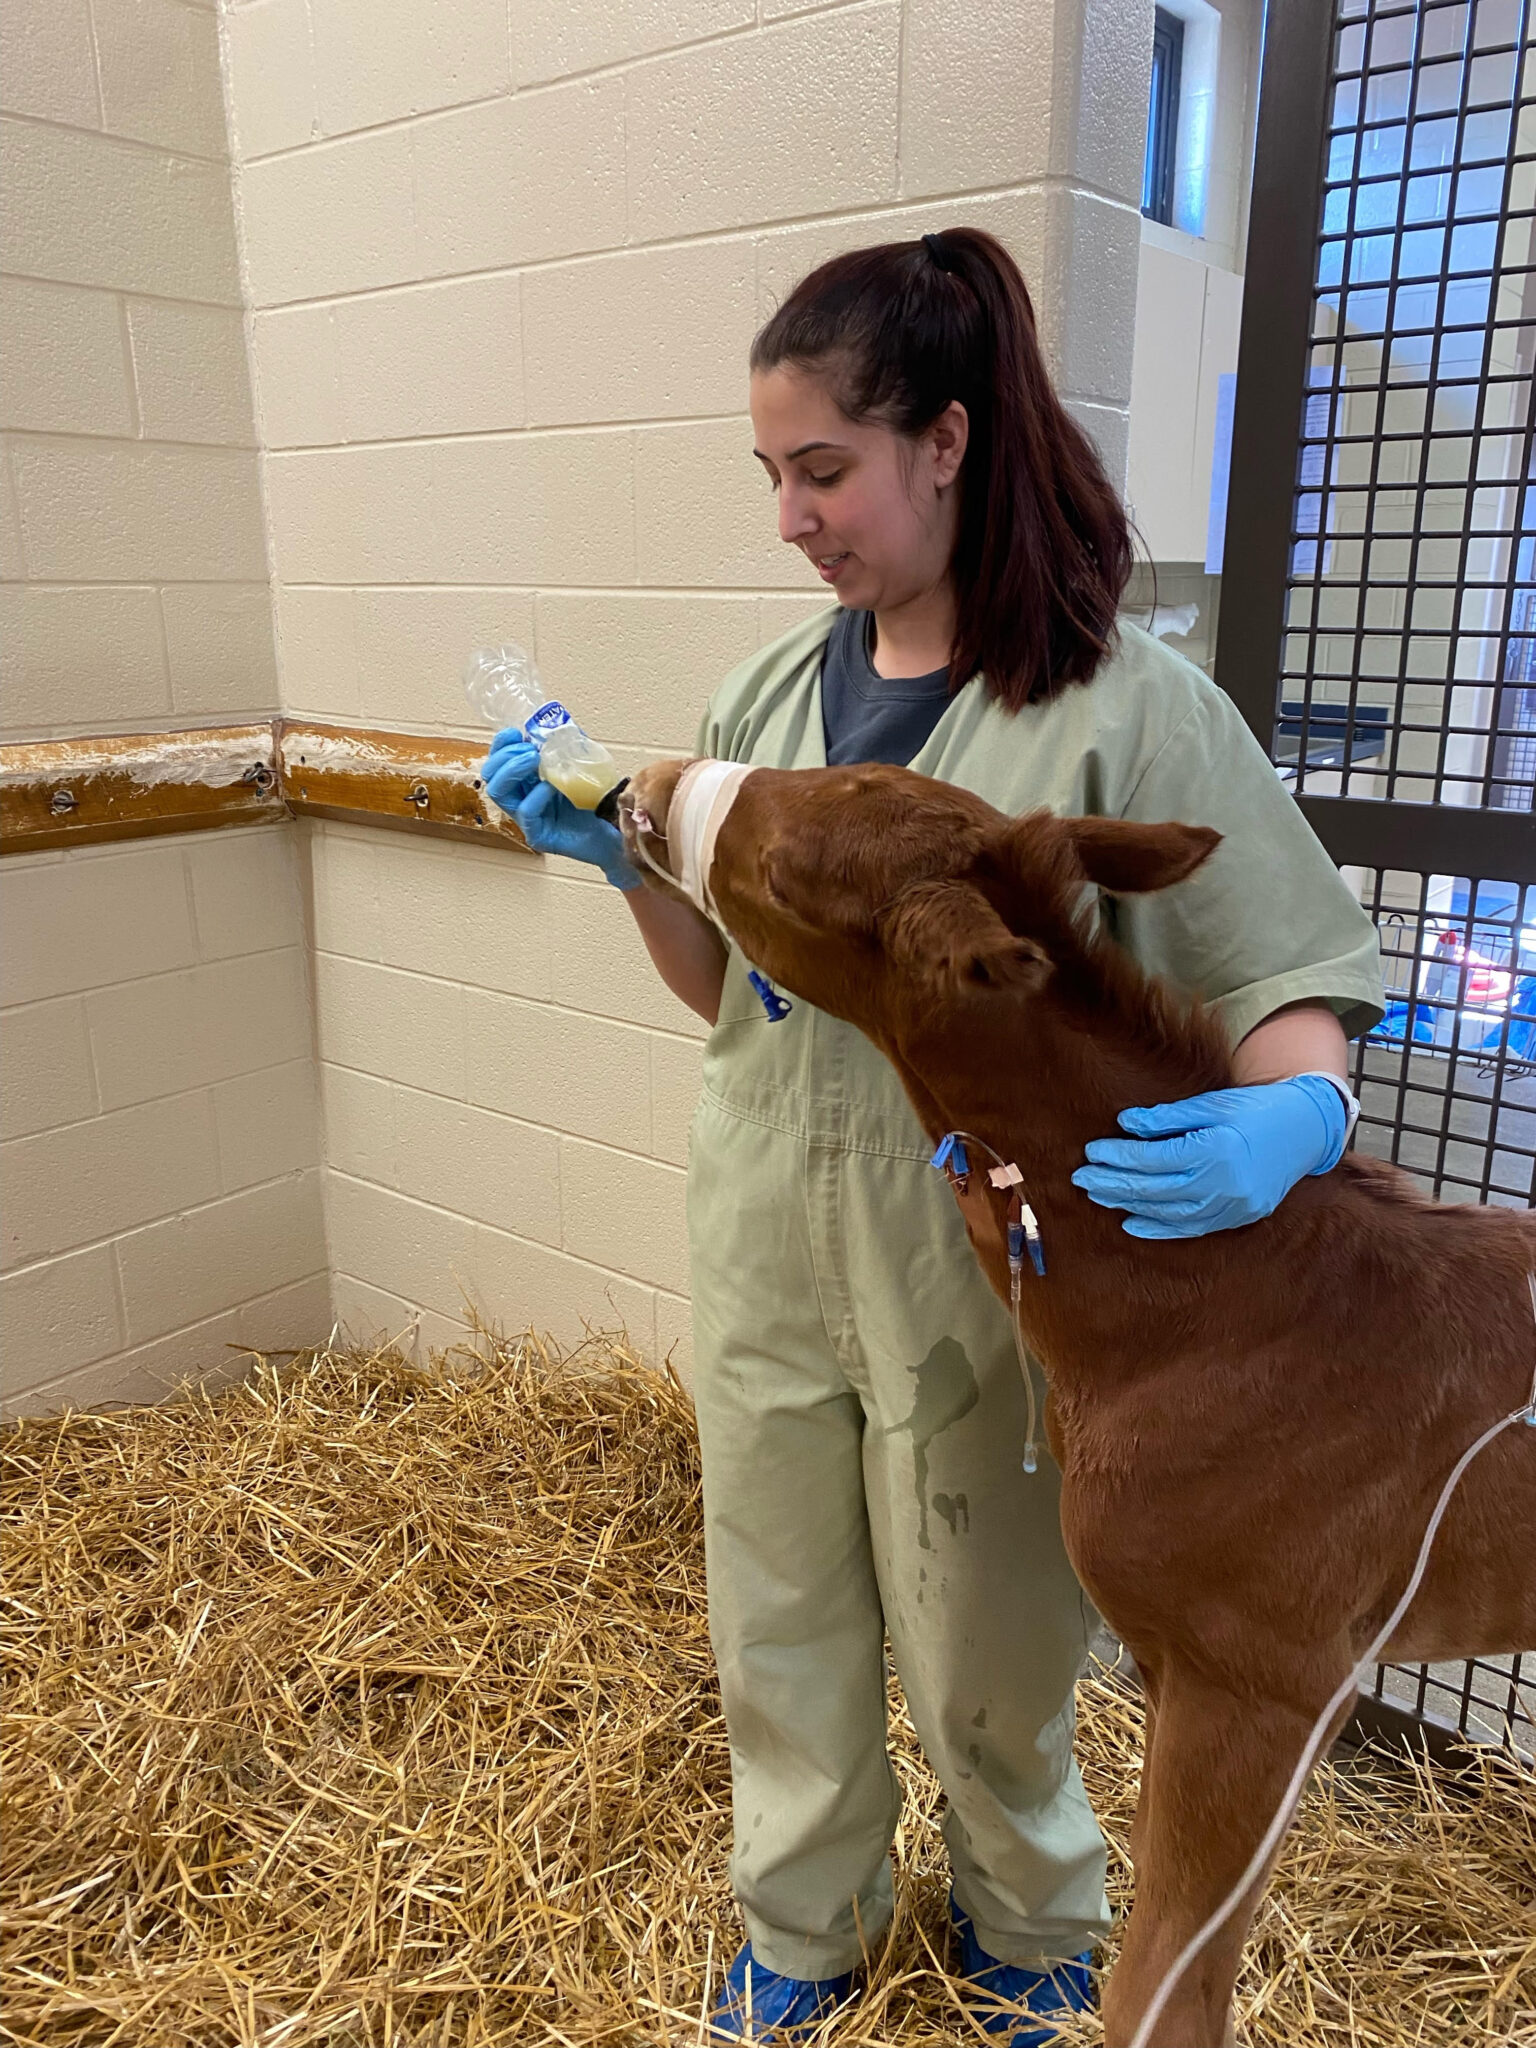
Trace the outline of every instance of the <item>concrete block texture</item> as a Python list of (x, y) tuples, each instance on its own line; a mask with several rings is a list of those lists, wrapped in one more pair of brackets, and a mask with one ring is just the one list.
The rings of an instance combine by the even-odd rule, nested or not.
[(475, 1343), (469, 1325), (458, 1317), (428, 1310), (348, 1274), (336, 1273), (332, 1290), (334, 1314), (344, 1341), (364, 1346), (385, 1345), (397, 1347), (416, 1363), (423, 1364), (431, 1353), (449, 1351)]
[(636, 517), (631, 492), (632, 436), (626, 431), (532, 434), (507, 440), (442, 441), (432, 449), (433, 514), (444, 523), (434, 548), (442, 582), (626, 585), (636, 574)]
[(27, 1390), (122, 1350), (127, 1342), (112, 1248), (103, 1246), (30, 1266), (0, 1278), (0, 1392), (9, 1402)]
[(376, 584), (627, 584), (635, 575), (635, 519), (631, 496), (631, 437), (627, 431), (588, 431), (485, 439), (398, 442), (375, 447), (278, 453), (267, 459), (266, 476), (277, 575), (285, 582)]
[(655, 1362), (676, 1373), (685, 1388), (692, 1388), (694, 1355), (691, 1304), (687, 1299), (658, 1290), (655, 1303), (656, 1325)]
[(700, 1092), (702, 1079), (702, 1047), (696, 1039), (651, 1034), (649, 1038), (652, 1127), (652, 1149), (657, 1157), (678, 1167), (687, 1165), (689, 1130)]
[(254, 447), (255, 433), (242, 316), (238, 311), (152, 300), (129, 300), (127, 322), (142, 435), (152, 440), (206, 442), (238, 447)]
[(0, 687), (6, 738), (49, 738), (71, 731), (95, 733), (119, 725), (150, 724), (167, 718), (173, 707), (158, 593), (153, 587), (113, 585), (80, 586), (15, 583), (0, 584)]
[[(222, 9), (151, 0), (15, 0), (0, 56), (6, 332), (18, 357), (0, 485), (0, 554), (13, 574), (15, 720), (233, 718), (273, 706), (348, 723), (472, 732), (458, 677), (472, 645), (510, 637), (534, 648), (548, 682), (628, 761), (689, 748), (708, 693), (754, 647), (828, 601), (797, 552), (783, 547), (744, 411), (749, 336), (797, 277), (831, 251), (971, 219), (1000, 233), (1024, 265), (1062, 391), (1113, 461), (1125, 442), (1150, 4), (928, 0), (519, 0), (254, 0)], [(418, 1317), (420, 1339), (455, 1337), (469, 1309), (575, 1341), (594, 1323), (687, 1363), (683, 1171), (705, 1027), (658, 983), (619, 895), (575, 865), (324, 824), (9, 864), (0, 884), (15, 906), (5, 958), (3, 1133), (30, 1201), (3, 1285), (20, 1318), (25, 1382), (52, 1400), (159, 1386), (232, 1343), (320, 1337), (330, 1304), (356, 1318)], [(239, 275), (213, 34), (222, 32), (244, 235)], [(242, 300), (253, 314), (254, 381), (243, 360)]]
[(1037, 292), (1045, 258), (1047, 214), (1052, 190), (1047, 182), (1020, 183), (1016, 177), (1005, 192), (937, 199), (770, 228), (754, 236), (759, 324), (767, 320), (802, 277), (837, 253), (874, 244), (910, 239), (958, 225), (977, 226), (995, 234), (1008, 248)]
[[(535, 637), (533, 596), (527, 589), (422, 587), (357, 589), (354, 597), (353, 636), (358, 712), (367, 723), (416, 729), (454, 728), (490, 740), (492, 730), (477, 721), (463, 694), (462, 671), (474, 648), (512, 641), (532, 649)], [(551, 673), (551, 687), (562, 687)]]
[(79, 1408), (105, 1403), (157, 1401), (173, 1396), (190, 1380), (212, 1387), (240, 1377), (250, 1369), (252, 1353), (279, 1355), (324, 1341), (331, 1325), (329, 1276), (322, 1270), (305, 1278), (191, 1324), (161, 1338), (107, 1355), (94, 1363), (13, 1392), (7, 1379), (0, 1408), (7, 1415), (51, 1412), (67, 1406)]
[(182, 0), (90, 0), (102, 105), (102, 124), (108, 132), (194, 155), (223, 160), (228, 154), (220, 79), (217, 18), (212, 12), (184, 5)]
[(27, 572), (13, 483), (9, 467), (8, 444), (0, 441), (0, 576), (8, 580), (21, 580)]
[(930, 0), (906, 0), (902, 84), (901, 164), (903, 197), (997, 187), (1045, 176), (1069, 179), (1132, 205), (1139, 201), (1153, 9), (1150, 0)]
[(376, 962), (380, 955), (381, 922), (374, 857), (379, 845), (379, 835), (357, 828), (320, 824), (307, 827), (302, 834), (309, 890), (309, 927), (311, 942), (318, 956), (331, 955)]
[(206, 961), (244, 958), (295, 946), (304, 926), (296, 835), (281, 826), (264, 826), (252, 830), (215, 833), (197, 845), (189, 860), (189, 877), (199, 959)]
[(320, 1174), (311, 1170), (213, 1201), (124, 1235), (115, 1244), (129, 1343), (143, 1342), (305, 1277), (325, 1266)]
[(220, 1083), (211, 1090), (217, 1142), (221, 1191), (228, 1193), (321, 1166), (321, 1130), (315, 1061), (307, 1056)]
[(100, 1105), (91, 1058), (84, 1006), (78, 997), (0, 1010), (0, 1137), (12, 1139), (94, 1117)]
[(237, 723), (269, 717), (278, 699), (271, 596), (265, 584), (222, 580), (191, 584), (164, 584), (159, 594), (174, 709), (184, 718)]
[(255, 4), (225, 8), (222, 20), (230, 82), (231, 145), (236, 157), (248, 159), (299, 146), (319, 137), (309, 0), (255, 0)]
[(523, 343), (529, 423), (541, 425), (741, 412), (745, 402), (747, 350), (757, 323), (751, 243), (735, 238), (609, 256), (533, 270), (523, 287)]
[(212, 963), (94, 991), (86, 998), (98, 1079), (104, 1105), (115, 1106), (309, 1055), (311, 1048), (311, 1024), (304, 953), (296, 944), (281, 950)]
[(7, 1191), (0, 1261), (7, 1269), (114, 1235), (183, 1207), (211, 1201), (221, 1193), (212, 1100), (205, 1090), (163, 1098), (0, 1145), (0, 1169)]
[(393, 127), (245, 164), (240, 179), (245, 243), (246, 289), (255, 308), (409, 281), (417, 274), (411, 131), (408, 127)]
[(754, 0), (586, 0), (580, 8), (562, 4), (562, 0), (536, 0), (536, 4), (520, 6), (514, 13), (513, 40), (515, 74), (518, 85), (536, 84), (748, 28), (755, 20)]
[(35, 437), (17, 442), (11, 455), (28, 569), (41, 581), (261, 581), (267, 566), (254, 450)]
[(343, 439), (340, 385), (336, 357), (334, 306), (323, 303), (256, 312), (251, 323), (251, 364), (259, 437), (263, 448), (288, 448), (335, 444)]
[(702, 707), (720, 680), (758, 645), (757, 599), (749, 595), (675, 594), (647, 591), (617, 594), (587, 594), (544, 590), (536, 597), (536, 649), (544, 680), (603, 741), (691, 754)]
[(128, 437), (136, 432), (133, 386), (120, 301), (111, 293), (7, 277), (0, 280), (0, 358), (7, 364), (1, 403), (7, 428)]
[(531, 1326), (569, 1344), (579, 1343), (590, 1330), (627, 1330), (647, 1354), (655, 1355), (655, 1290), (611, 1269), (477, 1223), (463, 1214), (436, 1207), (333, 1171), (327, 1175), (326, 1210), (328, 1240), (340, 1300), (350, 1279), (457, 1321), (465, 1320), (471, 1307), (509, 1334)]
[(566, 1139), (560, 1145), (562, 1239), (566, 1250), (595, 1264), (612, 1265), (637, 1280), (664, 1287), (675, 1294), (688, 1292), (684, 1174), (670, 1165), (633, 1158), (607, 1147)]
[[(1048, 217), (1044, 260), (1038, 276), (1039, 330), (1061, 396), (1126, 409), (1131, 389), (1135, 325), (1123, 316), (1128, 303), (1134, 308), (1141, 243), (1139, 211), (1093, 194), (1071, 190), (1054, 194)], [(1124, 468), (1110, 471), (1117, 484), (1123, 482)]]
[[(17, 117), (0, 124), (0, 327), (11, 438), (0, 466), (0, 557), (6, 737), (44, 737), (273, 715), (277, 692), (270, 602), (214, 9), (166, 0), (16, 0), (0, 26), (0, 100)], [(162, 1391), (177, 1372), (221, 1358), (226, 1340), (304, 1341), (323, 1335), (315, 1286), (325, 1287), (311, 1014), (293, 832), (263, 831), (99, 847), (5, 862), (0, 1034), (4, 1052), (6, 1400), (34, 1406)]]
[(182, 846), (165, 839), (93, 859), (77, 854), (54, 860), (10, 857), (0, 869), (0, 895), (8, 943), (0, 951), (0, 1002), (21, 1004), (193, 967), (197, 952)]
[(374, 1075), (326, 1061), (320, 1069), (323, 1128), (323, 1156), (328, 1169), (382, 1187), (394, 1187), (395, 1157), (393, 1090), (389, 1082)]
[(504, 93), (512, 82), (506, 0), (453, 0), (453, 4), (422, 6), (419, 0), (330, 0), (310, 10), (316, 104), (323, 133), (333, 135)]
[(340, 302), (333, 311), (341, 436), (350, 441), (387, 440), (442, 434), (497, 432), (524, 424), (523, 357), (519, 280), (515, 274), (457, 280)]
[(101, 126), (101, 107), (96, 78), (89, 0), (46, 0), (46, 4), (10, 5), (0, 13), (0, 109), (89, 129)]
[(802, 552), (779, 541), (772, 485), (751, 451), (750, 425), (743, 419), (639, 428), (635, 436), (635, 483), (638, 568), (641, 581), (658, 585), (754, 588), (822, 588)]
[(288, 714), (357, 722), (362, 717), (355, 637), (355, 602), (352, 588), (317, 588), (277, 582), (273, 588), (272, 622), (275, 632), (280, 670), (280, 701)]
[(643, 1156), (652, 1145), (651, 1060), (655, 1034), (600, 1018), (471, 988), (465, 992), (467, 1090), (472, 1103)]
[(431, 277), (618, 246), (626, 239), (626, 78), (621, 75), (588, 80), (425, 119), (412, 130), (419, 274)]
[(292, 447), (500, 431), (524, 424), (520, 281), (514, 273), (381, 292), (328, 305), (282, 308), (256, 315), (255, 346), (265, 446)]
[(902, 10), (896, 0), (870, 0), (868, 4), (819, 13), (813, 20), (785, 22), (751, 38), (730, 38), (686, 50), (628, 74), (627, 114), (631, 235), (638, 241), (652, 241), (880, 203), (897, 197), (898, 56)]
[(228, 168), (220, 162), (166, 154), (110, 137), (16, 120), (0, 120), (0, 244), (9, 271), (59, 282), (101, 286), (224, 305), (239, 305), (240, 293)]
[(1053, 131), (1059, 119), (1059, 19), (1067, 10), (1056, 0), (906, 0), (902, 71), (901, 194), (907, 198), (1010, 185), (1046, 176), (1051, 168)]
[(393, 1090), (394, 1184), (403, 1195), (473, 1216), (476, 1220), (519, 1237), (559, 1248), (562, 1240), (561, 1141), (537, 1125), (537, 1098), (525, 1102), (516, 1118), (401, 1087)]
[(460, 1101), (464, 1096), (463, 989), (460, 985), (321, 953), (314, 960), (319, 1054), (323, 1060)]
[(8, 941), (0, 1029), (4, 1112), (6, 1399), (13, 1411), (78, 1401), (161, 1394), (181, 1373), (218, 1365), (227, 1342), (306, 1343), (323, 1337), (324, 1254), (312, 1035), (294, 831), (269, 827), (7, 861), (0, 876)]
[(626, 238), (625, 84), (622, 76), (584, 81), (523, 97), (499, 98), (247, 164), (242, 177), (251, 298), (259, 308), (620, 246)]

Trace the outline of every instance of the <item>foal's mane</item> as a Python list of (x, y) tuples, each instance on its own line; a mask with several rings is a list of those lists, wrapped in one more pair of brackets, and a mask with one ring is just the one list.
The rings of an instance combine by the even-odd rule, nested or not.
[(1212, 1009), (1200, 998), (1146, 971), (1106, 928), (1097, 897), (1084, 902), (1085, 877), (1074, 846), (1049, 813), (1041, 813), (1041, 831), (1027, 851), (1031, 899), (1026, 930), (1044, 945), (1053, 962), (1060, 984), (1093, 1033), (1094, 1019), (1102, 1019), (1102, 1035), (1108, 1036), (1117, 1023), (1135, 1043), (1187, 1073), (1193, 1093), (1232, 1085), (1232, 1051), (1225, 1029)]

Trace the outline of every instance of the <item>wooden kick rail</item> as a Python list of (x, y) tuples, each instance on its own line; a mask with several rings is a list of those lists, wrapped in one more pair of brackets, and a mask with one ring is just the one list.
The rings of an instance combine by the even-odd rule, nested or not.
[(0, 746), (0, 853), (22, 853), (164, 833), (248, 825), (283, 816), (317, 816), (528, 850), (515, 825), (483, 797), (478, 777), (484, 743), (282, 720), (264, 724)]

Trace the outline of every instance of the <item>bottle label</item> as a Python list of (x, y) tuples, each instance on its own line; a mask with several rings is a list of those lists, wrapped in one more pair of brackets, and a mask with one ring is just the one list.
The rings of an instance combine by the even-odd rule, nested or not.
[(550, 700), (542, 704), (528, 719), (524, 729), (527, 740), (542, 743), (554, 731), (572, 722), (569, 712), (556, 700)]

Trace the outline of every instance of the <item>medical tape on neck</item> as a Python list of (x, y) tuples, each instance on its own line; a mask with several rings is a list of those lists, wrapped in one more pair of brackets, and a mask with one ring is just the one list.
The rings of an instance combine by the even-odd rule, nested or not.
[(679, 780), (669, 807), (666, 840), (678, 885), (701, 912), (717, 924), (721, 922), (708, 886), (719, 831), (746, 777), (753, 772), (751, 765), (706, 760), (690, 764)]

